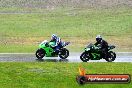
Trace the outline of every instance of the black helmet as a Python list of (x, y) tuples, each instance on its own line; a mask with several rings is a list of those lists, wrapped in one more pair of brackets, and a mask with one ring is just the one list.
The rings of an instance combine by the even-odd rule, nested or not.
[(103, 39), (102, 38), (101, 35), (97, 35), (96, 37), (96, 41), (99, 42)]

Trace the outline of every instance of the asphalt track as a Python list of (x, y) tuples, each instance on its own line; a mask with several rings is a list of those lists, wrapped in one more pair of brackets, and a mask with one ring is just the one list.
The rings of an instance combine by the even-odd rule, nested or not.
[[(36, 59), (35, 54), (31, 53), (0, 53), (0, 62), (35, 62), (37, 58)], [(132, 62), (132, 52), (120, 52), (116, 53), (117, 55), (117, 57), (115, 61), (113, 62)], [(65, 62), (82, 62), (80, 59), (80, 57), (81, 53), (74, 53), (76, 52), (72, 53), (74, 52), (70, 53), (70, 56), (66, 59), (68, 60), (62, 60)], [(49, 61), (58, 62), (63, 61), (58, 57), (44, 57), (44, 59), (43, 57), (44, 61)], [(91, 60), (87, 62), (107, 62), (103, 59), (99, 60)]]

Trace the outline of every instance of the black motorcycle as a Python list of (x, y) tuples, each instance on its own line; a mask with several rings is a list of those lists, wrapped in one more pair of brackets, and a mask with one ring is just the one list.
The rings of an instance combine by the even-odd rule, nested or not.
[[(104, 59), (108, 62), (111, 62), (115, 60), (116, 56), (115, 52), (112, 51), (110, 51), (116, 47), (114, 45), (110, 45), (108, 46), (108, 50), (107, 55), (104, 55), (101, 51), (99, 47), (100, 46), (96, 46), (93, 44), (89, 44), (85, 49), (85, 51), (81, 54), (80, 59), (84, 62), (86, 62), (90, 60), (97, 60)], [(105, 56), (106, 56), (106, 57), (105, 58)]]

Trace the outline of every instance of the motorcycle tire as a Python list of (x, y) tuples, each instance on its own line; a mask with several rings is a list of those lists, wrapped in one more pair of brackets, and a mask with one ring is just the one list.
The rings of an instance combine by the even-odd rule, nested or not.
[(89, 61), (89, 54), (85, 52), (83, 52), (80, 57), (80, 59), (84, 62), (85, 62)]
[(59, 53), (59, 57), (62, 59), (66, 59), (69, 55), (69, 50), (65, 49), (67, 48), (64, 48), (60, 49)]
[(115, 60), (116, 56), (115, 52), (111, 51), (109, 52), (108, 53), (108, 58), (104, 59), (108, 62), (111, 62)]
[(35, 52), (37, 53), (35, 54), (38, 59), (38, 60), (42, 60), (42, 59), (45, 55), (45, 51), (43, 49), (39, 49)]

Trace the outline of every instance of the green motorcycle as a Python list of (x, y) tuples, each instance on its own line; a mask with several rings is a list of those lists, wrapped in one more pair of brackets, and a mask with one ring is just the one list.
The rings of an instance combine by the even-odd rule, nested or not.
[(39, 60), (44, 60), (42, 59), (45, 55), (45, 57), (58, 57), (58, 56), (62, 59), (66, 59), (69, 55), (69, 50), (68, 50), (65, 48), (64, 47), (68, 45), (70, 42), (63, 42), (61, 46), (62, 47), (59, 47), (58, 53), (57, 51), (55, 52), (56, 51), (52, 48), (55, 44), (55, 42), (49, 42), (46, 40), (44, 41), (40, 44), (39, 43), (39, 48), (36, 52), (36, 56), (38, 59)]
[(110, 51), (116, 47), (113, 45), (109, 45), (108, 48), (108, 52), (106, 56), (108, 57), (104, 57), (104, 56), (101, 51), (99, 47), (100, 46), (96, 46), (93, 44), (89, 44), (85, 49), (85, 51), (81, 54), (80, 59), (84, 62), (86, 62), (90, 60), (97, 60), (104, 59), (108, 62), (111, 62), (115, 60), (116, 56), (115, 52), (112, 51)]

